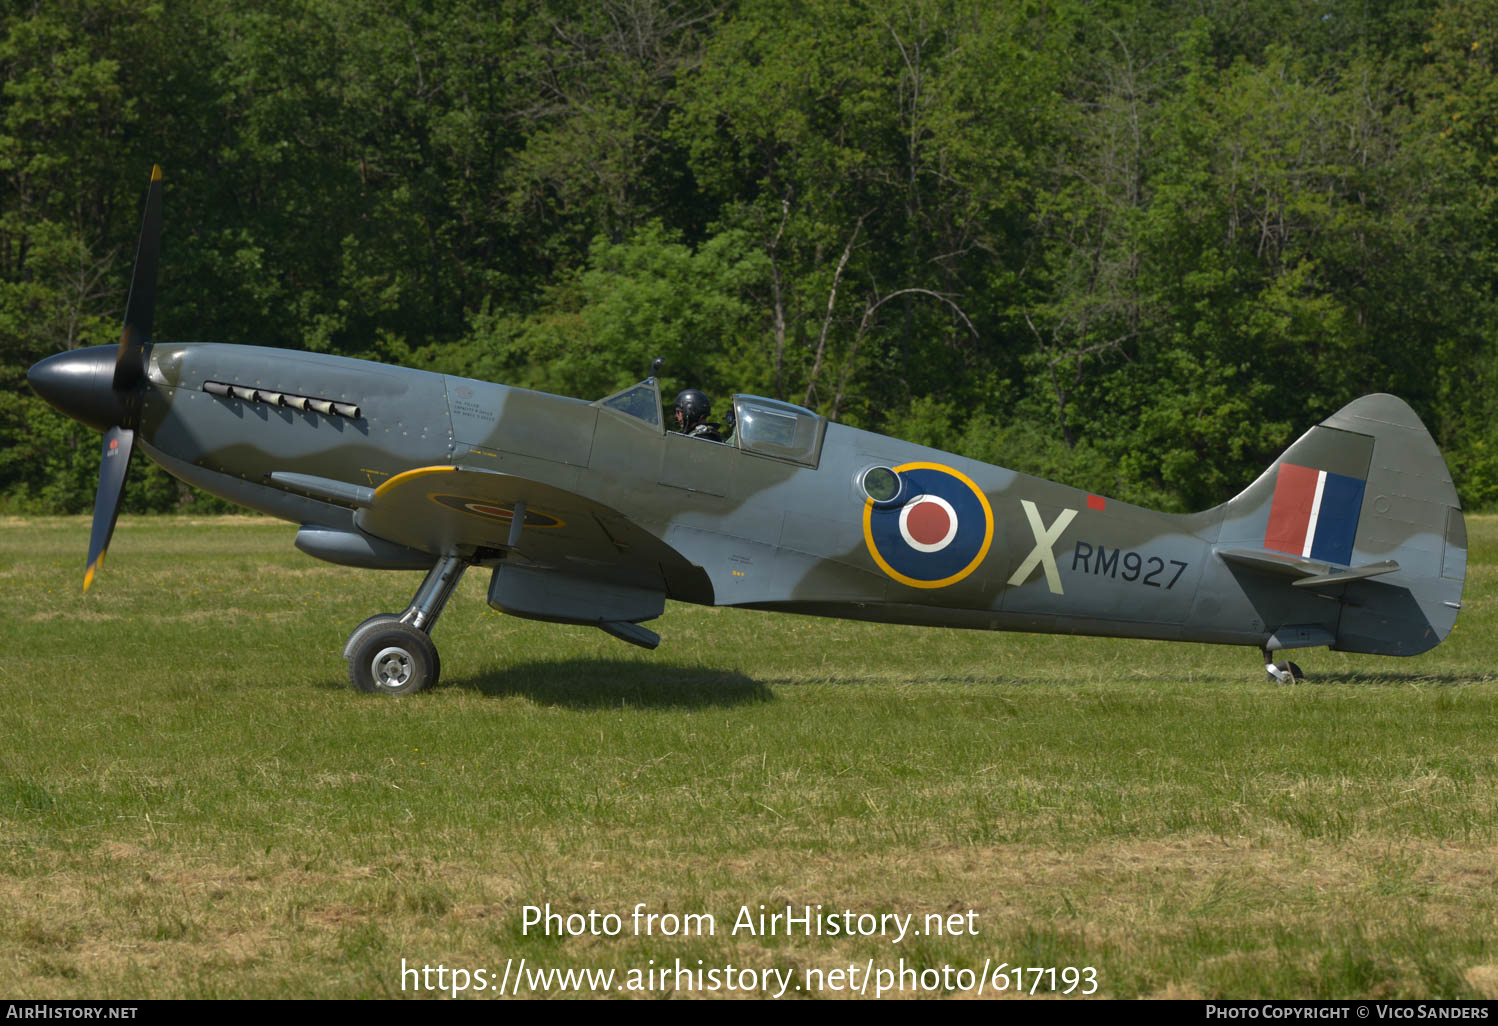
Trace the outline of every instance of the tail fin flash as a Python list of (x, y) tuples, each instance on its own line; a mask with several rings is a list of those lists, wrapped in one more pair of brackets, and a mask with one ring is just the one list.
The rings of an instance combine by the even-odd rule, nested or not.
[(1305, 602), (1289, 597), (1290, 588), (1337, 600), (1337, 607), (1314, 617), (1335, 637), (1334, 650), (1409, 655), (1429, 650), (1450, 634), (1459, 609), (1466, 564), (1466, 532), (1455, 487), (1435, 442), (1410, 406), (1392, 395), (1375, 394), (1354, 401), (1303, 435), (1245, 491), (1226, 506), (1216, 552), (1251, 590), (1270, 630), (1304, 620)]

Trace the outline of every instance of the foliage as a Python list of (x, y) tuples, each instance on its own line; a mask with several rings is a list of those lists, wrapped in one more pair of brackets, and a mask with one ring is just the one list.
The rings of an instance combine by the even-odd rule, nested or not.
[[(1498, 22), (1479, 0), (1166, 3), (1162, 0), (903, 0), (890, 4), (813, 0), (547, 2), (225, 3), (221, 0), (69, 0), (0, 10), (0, 494), (11, 507), (86, 510), (92, 440), (40, 408), (24, 383), (24, 368), (52, 351), (112, 341), (123, 304), (146, 169), (167, 168), (166, 232), (157, 326), (162, 337), (230, 340), (373, 357), (592, 398), (627, 383), (664, 355), (668, 385), (780, 395), (838, 418), (1133, 500), (1179, 508), (1208, 506), (1236, 492), (1309, 424), (1365, 391), (1405, 396), (1435, 430), (1468, 505), (1498, 503), (1498, 171)], [(130, 502), (171, 509), (185, 497), (152, 471), (137, 478)]]
[(767, 277), (767, 260), (740, 231), (728, 230), (693, 248), (655, 220), (616, 244), (601, 236), (593, 241), (585, 267), (549, 291), (539, 311), (526, 315), (497, 311), (486, 304), (472, 316), (467, 340), (458, 347), (431, 346), (420, 354), (442, 369), (462, 370), (520, 386), (598, 397), (645, 377), (654, 357), (664, 358), (667, 376), (720, 391), (732, 385), (754, 384), (743, 377), (753, 362), (739, 358), (743, 340), (756, 334), (755, 311), (747, 296)]

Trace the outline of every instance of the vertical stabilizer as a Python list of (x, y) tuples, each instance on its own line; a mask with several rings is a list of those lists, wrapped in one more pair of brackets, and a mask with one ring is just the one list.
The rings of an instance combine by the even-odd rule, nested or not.
[[(1411, 407), (1393, 395), (1375, 394), (1354, 401), (1303, 435), (1245, 491), (1225, 505), (1217, 549), (1263, 616), (1267, 632), (1311, 620), (1335, 636), (1335, 650), (1408, 655), (1428, 650), (1449, 635), (1459, 610), (1466, 563), (1466, 532), (1455, 487), (1436, 444)], [(1304, 601), (1312, 596), (1336, 601), (1336, 607)]]

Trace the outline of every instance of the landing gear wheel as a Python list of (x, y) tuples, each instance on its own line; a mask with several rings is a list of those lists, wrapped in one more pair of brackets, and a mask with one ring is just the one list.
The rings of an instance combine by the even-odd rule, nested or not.
[(1290, 662), (1280, 665), (1271, 662), (1266, 664), (1266, 669), (1269, 683), (1293, 684), (1303, 681), (1304, 677), (1302, 670), (1296, 663)]
[(413, 694), (435, 685), (440, 677), (440, 663), (435, 646), (427, 634), (393, 618), (374, 617), (359, 626), (351, 636), (347, 647), (350, 680), (354, 688), (362, 692), (389, 695)]
[[(343, 653), (346, 659), (352, 660), (355, 646), (360, 642), (363, 636), (375, 627), (400, 624), (402, 620), (401, 614), (381, 613), (370, 617), (363, 621), (351, 632)], [(440, 678), (441, 660), (435, 646), (431, 644), (432, 668), (431, 677), (433, 684)], [(372, 689), (364, 688), (356, 680), (353, 685), (361, 690), (375, 690), (379, 693), (391, 693), (383, 689)], [(353, 680), (353, 668), (351, 663), (350, 673)]]

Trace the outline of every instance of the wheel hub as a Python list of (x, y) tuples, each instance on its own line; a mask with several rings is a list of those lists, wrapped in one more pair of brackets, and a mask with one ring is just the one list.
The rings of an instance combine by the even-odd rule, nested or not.
[(412, 655), (403, 648), (392, 646), (380, 650), (373, 659), (371, 666), (374, 678), (380, 686), (392, 689), (401, 687), (409, 681), (414, 671), (414, 661)]

